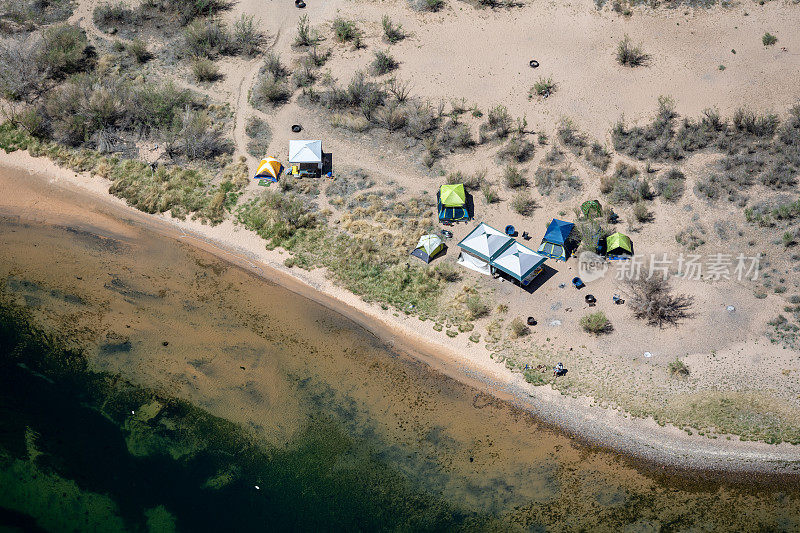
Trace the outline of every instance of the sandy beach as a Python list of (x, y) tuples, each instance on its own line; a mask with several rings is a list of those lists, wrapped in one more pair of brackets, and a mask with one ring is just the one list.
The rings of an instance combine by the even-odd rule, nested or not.
[[(525, 382), (521, 375), (500, 370), (484, 350), (455, 341), (441, 342), (424, 335), (415, 318), (399, 318), (375, 305), (370, 305), (332, 284), (321, 270), (300, 271), (283, 267), (284, 253), (266, 250), (258, 237), (227, 222), (214, 227), (190, 221), (182, 221), (169, 217), (144, 215), (107, 194), (107, 184), (101, 180), (65, 170), (44, 159), (17, 152), (3, 156), (4, 169), (0, 174), (6, 193), (0, 201), (0, 210), (20, 212), (36, 220), (69, 219), (85, 219), (87, 213), (108, 212), (203, 249), (330, 308), (363, 326), (393, 349), (410, 354), (437, 370), (523, 408), (545, 421), (586, 442), (657, 465), (732, 473), (793, 474), (798, 468), (796, 448), (788, 444), (774, 445), (690, 436), (678, 428), (658, 425), (652, 420), (631, 417), (612, 409), (606, 409), (593, 405), (591, 399), (565, 396), (547, 386), (535, 387)], [(81, 198), (85, 210), (67, 209), (56, 201), (63, 190), (71, 191)]]

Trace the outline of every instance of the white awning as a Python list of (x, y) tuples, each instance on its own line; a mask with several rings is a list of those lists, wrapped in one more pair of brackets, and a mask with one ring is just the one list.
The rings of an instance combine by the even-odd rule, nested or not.
[(298, 164), (307, 163), (318, 164), (322, 163), (322, 149), (320, 140), (289, 140), (289, 164)]

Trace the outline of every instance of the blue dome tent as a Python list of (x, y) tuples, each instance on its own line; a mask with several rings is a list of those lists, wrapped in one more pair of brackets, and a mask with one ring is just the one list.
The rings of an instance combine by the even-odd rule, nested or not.
[(569, 255), (569, 251), (567, 248), (567, 241), (574, 227), (574, 224), (556, 219), (553, 219), (549, 225), (538, 251), (541, 254), (557, 260), (566, 261)]

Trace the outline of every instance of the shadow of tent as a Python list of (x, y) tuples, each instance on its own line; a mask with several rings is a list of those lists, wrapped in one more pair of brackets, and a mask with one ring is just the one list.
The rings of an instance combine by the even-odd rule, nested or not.
[(474, 220), (474, 203), (473, 196), (469, 192), (465, 192), (465, 207), (467, 211), (470, 220)]
[(497, 274), (503, 279), (511, 282), (517, 285), (530, 294), (534, 292), (543, 285), (559, 271), (547, 265), (543, 265), (542, 270), (527, 286), (521, 286), (519, 281), (507, 274), (499, 270), (496, 270)]
[(322, 176), (326, 176), (328, 172), (332, 172), (332, 153), (324, 153), (323, 151), (322, 158), (322, 164), (323, 164), (321, 172), (322, 172)]

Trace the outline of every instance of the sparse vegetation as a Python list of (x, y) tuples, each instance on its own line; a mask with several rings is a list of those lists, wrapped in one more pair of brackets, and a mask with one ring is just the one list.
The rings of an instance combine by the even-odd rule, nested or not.
[(556, 91), (556, 85), (550, 77), (546, 78), (541, 77), (533, 86), (529, 92), (529, 98), (531, 98), (535, 95), (546, 98)]
[(207, 58), (198, 58), (192, 62), (192, 72), (195, 78), (199, 82), (213, 82), (219, 80), (222, 76), (220, 71), (214, 62)]
[(677, 326), (680, 321), (691, 316), (690, 310), (694, 302), (694, 298), (686, 295), (673, 295), (669, 281), (661, 276), (653, 276), (648, 279), (644, 277), (631, 281), (628, 285), (630, 293), (629, 304), (633, 309), (635, 318), (646, 320), (649, 325), (661, 327), (670, 325)]
[(302, 15), (298, 21), (297, 32), (294, 42), (295, 47), (305, 47), (317, 45), (320, 40), (319, 36), (316, 31), (311, 28), (307, 15)]
[(513, 338), (519, 338), (527, 335), (530, 331), (525, 321), (519, 317), (515, 317), (511, 322), (509, 326), (510, 331)]
[(689, 370), (685, 363), (679, 359), (675, 359), (669, 363), (667, 368), (670, 375), (674, 377), (687, 377), (689, 374)]
[(398, 68), (399, 64), (389, 53), (388, 51), (376, 51), (374, 54), (374, 58), (371, 64), (371, 67), (374, 74), (380, 76), (388, 73)]
[(768, 32), (764, 32), (766, 33), (762, 36), (762, 44), (765, 46), (771, 46), (777, 43), (778, 39), (777, 37)]
[(527, 191), (520, 191), (511, 199), (511, 209), (520, 215), (527, 216), (531, 215), (537, 206), (536, 202)]
[(628, 35), (625, 35), (622, 41), (618, 44), (616, 56), (617, 61), (620, 65), (632, 67), (647, 65), (650, 59), (649, 55), (644, 52), (640, 45), (634, 45)]
[(613, 326), (606, 316), (602, 311), (597, 311), (597, 312), (585, 315), (580, 320), (580, 324), (583, 330), (589, 333), (596, 335), (611, 333), (613, 330)]
[(406, 37), (401, 24), (394, 24), (387, 14), (382, 17), (382, 26), (384, 34), (384, 39), (391, 44), (394, 44), (401, 41)]
[(466, 306), (468, 314), (468, 318), (471, 320), (475, 320), (488, 315), (490, 311), (490, 307), (477, 295), (472, 295), (466, 299)]
[(345, 43), (353, 41), (360, 35), (360, 31), (357, 27), (354, 21), (347, 20), (341, 17), (337, 17), (332, 24), (334, 35), (337, 41), (341, 43)]
[(500, 200), (499, 196), (493, 187), (488, 182), (484, 182), (481, 186), (481, 191), (483, 195), (484, 199), (487, 204), (491, 204), (499, 202)]
[(509, 165), (504, 168), (503, 179), (507, 187), (514, 189), (523, 187), (527, 187), (528, 183), (527, 179), (519, 168), (513, 165)]

